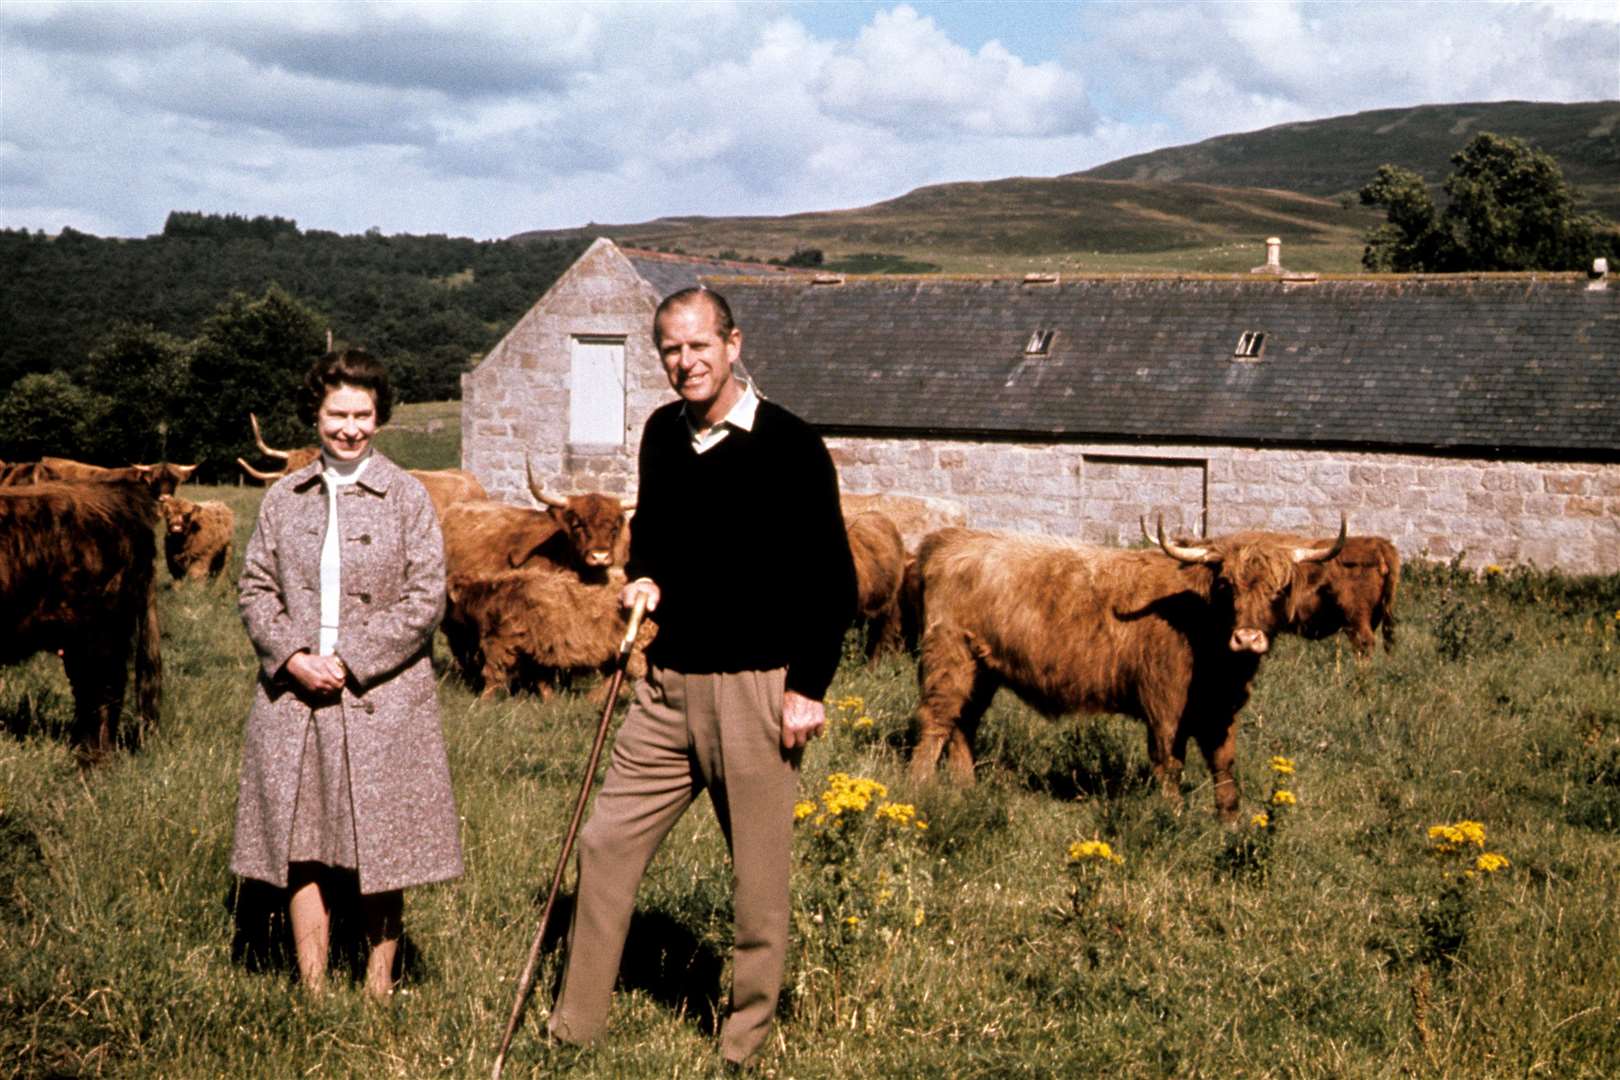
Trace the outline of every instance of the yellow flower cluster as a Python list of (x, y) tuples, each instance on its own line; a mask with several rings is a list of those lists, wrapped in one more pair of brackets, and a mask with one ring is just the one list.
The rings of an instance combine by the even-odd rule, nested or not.
[(1260, 812), (1253, 815), (1250, 820), (1251, 827), (1260, 828), (1266, 828), (1270, 826), (1270, 818), (1268, 814), (1264, 812)]
[(1273, 756), (1269, 763), (1271, 769), (1277, 776), (1287, 776), (1295, 773), (1295, 763), (1292, 759), (1281, 756)]
[(1291, 791), (1279, 789), (1273, 792), (1271, 798), (1272, 805), (1283, 806), (1291, 806), (1296, 805), (1297, 801), (1296, 797)]
[(829, 775), (826, 788), (820, 796), (826, 814), (836, 817), (846, 811), (864, 812), (875, 798), (887, 797), (887, 787), (879, 782), (867, 778), (855, 777), (840, 772)]
[(1100, 840), (1072, 842), (1068, 849), (1068, 860), (1072, 865), (1091, 861), (1123, 864), (1123, 858), (1112, 850), (1108, 843)]
[(861, 697), (856, 695), (851, 695), (830, 702), (844, 717), (848, 719), (852, 727), (859, 729), (873, 727), (874, 719), (867, 713), (865, 700)]
[(1502, 575), (1504, 572), (1504, 568), (1497, 564), (1489, 564), (1484, 569), (1485, 575), (1491, 577)]
[(1430, 851), (1443, 857), (1471, 845), (1480, 848), (1484, 848), (1485, 838), (1485, 828), (1480, 822), (1465, 820), (1454, 823), (1431, 826), (1428, 831), (1428, 836), (1432, 846)]
[(915, 824), (917, 828), (926, 829), (926, 823), (916, 820), (916, 809), (912, 804), (885, 802), (878, 807), (874, 814), (877, 819), (890, 821), (897, 825), (903, 826)]
[(1504, 856), (1498, 853), (1487, 852), (1479, 855), (1474, 864), (1474, 870), (1483, 873), (1493, 873), (1511, 866), (1510, 861)]
[(801, 800), (795, 803), (794, 810), (794, 817), (795, 821), (801, 821), (808, 817), (815, 812), (816, 804), (805, 800)]

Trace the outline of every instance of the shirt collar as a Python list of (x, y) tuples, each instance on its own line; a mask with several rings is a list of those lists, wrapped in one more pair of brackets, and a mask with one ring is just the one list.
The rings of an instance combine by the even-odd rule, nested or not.
[(744, 379), (742, 393), (723, 419), (706, 429), (700, 429), (694, 422), (689, 407), (682, 409), (693, 446), (697, 453), (702, 453), (722, 441), (731, 430), (751, 431), (755, 422), (760, 398), (751, 381)]

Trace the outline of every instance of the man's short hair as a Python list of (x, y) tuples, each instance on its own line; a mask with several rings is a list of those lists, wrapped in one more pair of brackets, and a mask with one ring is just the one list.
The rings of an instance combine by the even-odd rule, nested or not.
[(700, 301), (706, 301), (714, 315), (716, 329), (722, 338), (729, 337), (736, 326), (729, 303), (720, 293), (702, 286), (696, 286), (682, 289), (668, 295), (661, 301), (656, 310), (652, 329), (655, 347), (658, 342), (658, 324), (668, 311)]
[(387, 425), (391, 414), (392, 394), (386, 370), (380, 361), (361, 349), (347, 349), (340, 352), (329, 352), (316, 361), (307, 372), (298, 393), (297, 414), (303, 423), (314, 424), (321, 405), (329, 392), (341, 385), (349, 385), (368, 391), (373, 398), (378, 426)]

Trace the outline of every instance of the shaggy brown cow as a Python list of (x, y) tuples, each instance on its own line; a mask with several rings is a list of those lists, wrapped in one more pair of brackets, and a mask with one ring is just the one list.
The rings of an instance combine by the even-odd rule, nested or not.
[(857, 623), (864, 631), (868, 663), (873, 665), (882, 653), (899, 650), (901, 646), (901, 588), (907, 554), (897, 527), (885, 514), (869, 510), (846, 519), (846, 529), (855, 567), (857, 586)]
[[(1377, 643), (1373, 631), (1381, 629), (1386, 650), (1394, 648), (1396, 624), (1394, 608), (1400, 575), (1400, 555), (1391, 540), (1376, 536), (1348, 536), (1340, 555), (1331, 562), (1305, 564), (1296, 582), (1295, 594), (1290, 599), (1291, 621), (1281, 629), (1311, 639), (1327, 638), (1343, 630), (1358, 656), (1369, 656)], [(1237, 533), (1233, 538), (1268, 536), (1296, 545), (1321, 547), (1334, 543), (1332, 538), (1311, 538), (1293, 533)], [(1184, 537), (1176, 537), (1177, 543), (1197, 543)], [(1143, 526), (1144, 537), (1153, 542)]]
[(893, 494), (844, 493), (840, 496), (843, 511), (847, 518), (869, 511), (883, 513), (896, 525), (907, 551), (914, 550), (925, 536), (939, 529), (967, 526), (965, 509), (958, 503), (937, 497)]
[(1239, 791), (1234, 771), (1236, 720), (1273, 633), (1290, 621), (1288, 602), (1303, 563), (1328, 561), (1339, 555), (1345, 535), (1326, 547), (1299, 547), (1269, 536), (1218, 539), (1185, 548), (1164, 540), (1161, 522), (1158, 551), (1124, 550), (1075, 544), (1051, 538), (946, 530), (927, 537), (919, 553), (925, 623), (920, 658), (919, 742), (910, 764), (913, 779), (926, 780), (948, 744), (950, 769), (962, 783), (972, 781), (972, 737), (996, 690), (1004, 684), (1042, 713), (1115, 712), (1135, 716), (1147, 725), (1149, 760), (1166, 796), (1178, 803), (1187, 740), (1197, 741), (1211, 773), (1217, 815), (1228, 822), (1237, 814)]
[(442, 526), (449, 506), (459, 502), (488, 500), (487, 492), (472, 473), (459, 469), (429, 470), (413, 470), (407, 471), (425, 486)]
[(158, 502), (165, 524), (165, 558), (173, 582), (198, 581), (219, 576), (229, 564), (234, 546), (235, 516), (230, 507), (219, 501), (193, 502), (179, 497), (163, 496)]
[[(475, 646), (465, 652), (477, 657), (477, 668), (463, 667), (469, 683), (489, 698), (498, 689), (533, 688), (547, 698), (560, 678), (587, 671), (611, 672), (627, 627), (626, 613), (620, 608), (618, 584), (586, 584), (572, 574), (551, 569), (528, 567), (487, 576), (451, 575), (446, 584), (455, 625), (448, 616), (444, 625), (448, 636), (469, 635)], [(649, 620), (642, 624), (627, 664), (627, 673), (635, 678), (645, 673), (644, 649), (657, 631)]]
[[(1400, 577), (1400, 555), (1391, 540), (1376, 536), (1349, 536), (1339, 556), (1331, 562), (1303, 566), (1303, 596), (1296, 599), (1296, 617), (1290, 628), (1309, 638), (1324, 638), (1343, 629), (1357, 655), (1369, 656), (1375, 646), (1374, 631), (1381, 629), (1386, 651), (1394, 647), (1397, 622), (1394, 609)], [(1296, 541), (1317, 546), (1332, 543), (1330, 539)]]
[(320, 455), (319, 447), (312, 445), (289, 450), (280, 450), (268, 446), (263, 439), (256, 415), (250, 412), (250, 423), (256, 445), (262, 454), (285, 462), (279, 471), (262, 471), (253, 467), (240, 457), (236, 459), (239, 466), (249, 477), (268, 484), (311, 463)]
[(158, 721), (161, 687), (161, 659), (155, 595), (155, 504), (145, 487), (129, 483), (47, 484), (0, 489), (0, 663), (16, 663), (39, 651), (60, 651), (76, 704), (71, 740), (81, 764), (90, 764), (112, 750), (127, 677), (126, 668), (133, 652), (137, 704), (143, 727), (152, 728)]
[(582, 580), (595, 583), (605, 581), (616, 558), (628, 514), (634, 509), (635, 502), (600, 493), (560, 497), (545, 493), (530, 472), (530, 492), (548, 508), (544, 511), (491, 501), (458, 503), (445, 515), (444, 528), (447, 573), (484, 577), (530, 564), (573, 571)]
[(198, 467), (194, 464), (187, 466), (164, 462), (156, 465), (137, 464), (124, 467), (103, 467), (57, 457), (44, 457), (38, 463), (33, 475), (33, 482), (74, 482), (137, 483), (145, 485), (154, 497), (173, 495), (178, 486), (186, 481)]
[(40, 479), (39, 474), (40, 467), (38, 462), (14, 462), (0, 466), (0, 486), (9, 486), (32, 485)]

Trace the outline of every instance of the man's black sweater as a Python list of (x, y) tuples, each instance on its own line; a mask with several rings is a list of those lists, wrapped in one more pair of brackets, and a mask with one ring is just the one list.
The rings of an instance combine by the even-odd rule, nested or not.
[(760, 401), (751, 432), (735, 428), (702, 455), (695, 452), (680, 401), (658, 408), (647, 421), (639, 454), (639, 484), (627, 573), (630, 578), (649, 577), (659, 586), (658, 635), (647, 652), (650, 663), (688, 673), (733, 672), (787, 667), (787, 689), (822, 700), (840, 659), (843, 636), (855, 611), (855, 575), (839, 503), (836, 472), (823, 442), (807, 424), (772, 402)]

